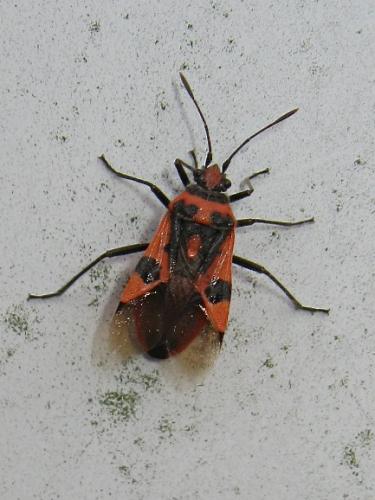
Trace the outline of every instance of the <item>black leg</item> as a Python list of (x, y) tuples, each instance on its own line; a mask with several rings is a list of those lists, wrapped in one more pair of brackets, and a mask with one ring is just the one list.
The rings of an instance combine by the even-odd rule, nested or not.
[(249, 196), (253, 193), (254, 189), (250, 181), (252, 179), (258, 176), (258, 175), (270, 173), (268, 168), (254, 173), (247, 178), (250, 188), (246, 190), (239, 192), (229, 196), (229, 201), (231, 202), (238, 201), (244, 198)]
[(183, 167), (191, 169), (190, 165), (187, 164), (183, 161), (179, 159), (176, 159), (174, 163), (180, 178), (184, 186), (186, 186), (191, 183)]
[(253, 190), (248, 189), (231, 195), (229, 195), (229, 200), (231, 203), (242, 199), (251, 195), (253, 191)]
[(267, 224), (285, 226), (294, 226), (301, 225), (306, 223), (310, 223), (314, 222), (314, 218), (312, 216), (311, 218), (299, 221), (292, 222), (284, 221), (280, 221), (270, 220), (255, 218), (241, 219), (237, 220), (237, 227), (251, 226), (252, 225), (256, 223), (260, 223)]
[(194, 149), (189, 152), (193, 159), (194, 163), (194, 168), (197, 169), (199, 168), (199, 166), (196, 154)]
[(259, 273), (264, 274), (270, 278), (288, 297), (294, 304), (296, 308), (305, 310), (313, 312), (320, 312), (329, 313), (329, 309), (322, 308), (318, 308), (307, 306), (302, 305), (292, 294), (272, 273), (262, 266), (257, 263), (251, 261), (237, 256), (233, 256), (233, 263), (240, 266), (245, 268)]
[(102, 160), (106, 167), (119, 177), (130, 180), (142, 184), (147, 185), (156, 196), (167, 209), (170, 201), (168, 198), (157, 186), (150, 182), (140, 179), (136, 177), (121, 173), (113, 168), (106, 159), (104, 154), (98, 158)]
[(64, 285), (60, 288), (54, 292), (43, 294), (29, 294), (27, 299), (41, 299), (48, 298), (61, 295), (63, 293), (80, 277), (104, 258), (130, 254), (143, 251), (148, 247), (148, 243), (138, 244), (130, 245), (113, 249), (106, 251), (85, 267), (81, 271), (75, 275)]
[(267, 169), (264, 169), (260, 171), (258, 171), (252, 174), (248, 177), (249, 180), (254, 178), (260, 175), (266, 174), (270, 173), (270, 172), (269, 168), (265, 168)]

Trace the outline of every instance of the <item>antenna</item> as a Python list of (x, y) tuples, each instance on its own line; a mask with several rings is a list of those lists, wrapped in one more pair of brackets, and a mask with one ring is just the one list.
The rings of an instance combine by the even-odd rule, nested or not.
[(206, 121), (200, 108), (194, 96), (191, 88), (183, 73), (180, 72), (179, 74), (182, 82), (186, 90), (193, 101), (195, 105), (204, 124), (208, 145), (208, 152), (206, 157), (205, 166), (206, 167), (211, 163), (212, 159), (212, 146), (208, 128)]
[(245, 140), (228, 158), (222, 165), (222, 171), (223, 173), (227, 170), (232, 159), (237, 153), (240, 149), (244, 147), (249, 141), (264, 131), (291, 116), (298, 111), (298, 108), (296, 108), (283, 115), (276, 120), (271, 123), (258, 131)]

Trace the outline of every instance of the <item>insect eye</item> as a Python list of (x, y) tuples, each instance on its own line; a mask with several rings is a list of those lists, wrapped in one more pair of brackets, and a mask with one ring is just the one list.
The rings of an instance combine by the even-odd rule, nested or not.
[(231, 186), (231, 181), (228, 179), (224, 179), (223, 185), (224, 189), (225, 190), (229, 189)]
[(200, 169), (196, 169), (195, 171), (194, 169), (194, 180), (197, 181), (202, 177), (203, 172), (204, 171)]

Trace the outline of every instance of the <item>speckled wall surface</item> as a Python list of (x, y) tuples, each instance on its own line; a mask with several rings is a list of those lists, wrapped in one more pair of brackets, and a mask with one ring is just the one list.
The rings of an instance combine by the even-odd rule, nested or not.
[[(0, 329), (0, 496), (1, 500), (128, 499), (372, 500), (375, 496), (374, 287), (374, 41), (375, 4), (371, 1), (211, 1), (195, 2), (45, 1), (21, 2), (2, 0), (0, 7), (1, 106), (0, 133), (1, 278)], [(297, 311), (267, 278), (237, 268), (234, 272), (230, 322), (220, 356), (205, 369), (192, 373), (181, 359), (158, 363), (139, 355), (124, 360), (119, 344), (109, 342), (106, 331), (124, 282), (137, 261), (137, 256), (104, 261), (74, 285), (62, 298), (27, 303), (27, 293), (53, 290), (107, 248), (149, 240), (164, 209), (146, 188), (116, 179), (96, 158), (103, 152), (119, 170), (154, 181), (171, 197), (181, 190), (173, 165), (175, 157), (186, 159), (193, 146), (203, 159), (205, 144), (204, 129), (177, 75), (183, 68), (206, 115), (212, 135), (215, 160), (222, 162), (246, 136), (297, 105), (299, 113), (261, 136), (239, 154), (228, 171), (235, 191), (252, 171), (270, 166), (271, 175), (254, 180), (254, 196), (235, 205), (236, 216), (292, 219), (314, 215), (317, 223), (296, 228), (256, 227), (239, 229), (235, 251), (267, 266), (305, 303), (332, 307), (330, 316)]]

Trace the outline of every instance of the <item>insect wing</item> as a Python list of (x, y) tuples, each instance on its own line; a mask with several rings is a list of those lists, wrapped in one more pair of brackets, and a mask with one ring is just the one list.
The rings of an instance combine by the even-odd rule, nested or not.
[(196, 288), (202, 298), (203, 306), (214, 330), (223, 333), (227, 327), (230, 303), (231, 293), (232, 260), (233, 254), (234, 240), (235, 236), (233, 230), (228, 235), (223, 244), (218, 255), (213, 260), (213, 261), (205, 273), (199, 276), (196, 282)]
[(119, 302), (124, 304), (143, 296), (150, 292), (161, 283), (166, 283), (169, 279), (169, 266), (168, 245), (170, 237), (171, 225), (169, 212), (163, 218), (153, 238), (141, 259), (138, 263), (127, 284), (124, 289)]
[[(165, 283), (169, 280), (169, 268), (168, 245), (170, 237), (171, 224), (169, 212), (167, 212), (161, 221), (151, 241), (130, 277), (124, 289), (120, 298), (120, 303), (110, 325), (110, 335), (115, 339), (117, 344), (127, 344), (130, 338), (136, 346), (135, 340), (137, 336), (135, 317), (135, 312), (138, 308), (140, 303), (143, 303), (150, 293), (157, 288), (160, 284)], [(129, 352), (133, 352), (135, 348), (128, 348)]]
[(165, 214), (156, 233), (145, 253), (138, 263), (123, 292), (118, 309), (113, 320), (117, 334), (120, 330), (136, 339), (137, 344), (152, 357), (163, 359), (183, 351), (198, 337), (202, 337), (202, 342), (217, 348), (221, 343), (228, 319), (231, 284), (231, 271), (234, 240), (234, 231), (229, 233), (220, 250), (206, 271), (193, 280), (178, 273), (169, 274), (169, 264), (168, 245), (171, 235), (171, 223), (169, 214)]

